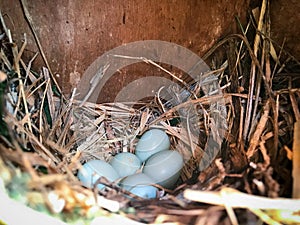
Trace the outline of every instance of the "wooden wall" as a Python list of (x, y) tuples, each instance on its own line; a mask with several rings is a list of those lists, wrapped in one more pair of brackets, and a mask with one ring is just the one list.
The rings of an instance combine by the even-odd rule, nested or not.
[[(56, 76), (65, 93), (70, 93), (71, 88), (75, 87), (80, 77), (92, 62), (106, 51), (125, 43), (134, 41), (151, 39), (168, 41), (176, 43), (188, 48), (201, 56), (223, 35), (234, 32), (236, 25), (234, 16), (238, 16), (245, 21), (246, 16), (249, 5), (249, 0), (218, 0), (214, 1), (206, 0), (104, 0), (54, 0), (50, 1), (42, 0), (23, 0), (26, 4), (52, 71)], [(15, 39), (20, 41), (26, 32), (28, 41), (24, 58), (28, 60), (38, 51), (30, 30), (25, 20), (19, 0), (10, 0), (8, 1), (0, 1), (0, 7), (7, 24), (11, 28)], [(136, 68), (133, 72), (123, 74), (115, 79), (115, 87), (111, 87), (106, 94), (106, 100), (111, 101), (110, 94), (123, 85), (124, 80), (133, 79), (137, 76), (142, 76), (145, 70)], [(33, 67), (38, 69), (43, 62), (39, 56), (35, 61)]]

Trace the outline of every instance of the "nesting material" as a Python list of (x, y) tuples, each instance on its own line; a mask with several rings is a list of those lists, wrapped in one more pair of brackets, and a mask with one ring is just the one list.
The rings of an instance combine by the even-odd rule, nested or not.
[[(99, 104), (76, 100), (76, 91), (69, 98), (63, 95), (49, 68), (43, 68), (37, 73), (30, 68), (34, 58), (28, 62), (22, 61), (22, 54), (26, 46), (26, 35), (22, 46), (16, 46), (1, 14), (1, 37), (0, 108), (0, 154), (1, 196), (10, 195), (10, 202), (15, 200), (32, 208), (68, 223), (79, 222), (86, 224), (103, 219), (128, 223), (128, 219), (135, 223), (178, 224), (194, 223), (199, 224), (228, 224), (228, 219), (233, 224), (241, 224), (262, 221), (268, 224), (291, 224), (300, 223), (299, 210), (299, 200), (289, 198), (299, 196), (298, 186), (292, 186), (292, 179), (296, 184), (300, 181), (298, 156), (299, 146), (293, 143), (294, 129), (298, 131), (300, 89), (299, 75), (300, 63), (279, 44), (273, 42), (270, 36), (269, 1), (263, 0), (257, 19), (252, 13), (246, 28), (239, 24), (241, 32), (227, 37), (219, 41), (203, 58), (209, 63), (221, 89), (217, 95), (206, 95), (199, 83), (194, 84), (193, 92), (190, 98), (170, 105), (163, 102), (158, 92), (149, 102), (138, 102), (133, 108), (130, 103), (111, 103)], [(139, 137), (151, 128), (159, 128), (167, 133), (171, 142), (171, 148), (181, 153), (184, 159), (184, 166), (175, 190), (169, 190), (158, 185), (154, 186), (161, 192), (159, 198), (146, 200), (133, 194), (102, 177), (96, 182), (107, 187), (101, 190), (94, 188), (84, 188), (75, 175), (85, 161), (99, 159), (109, 162), (114, 155), (121, 152), (134, 152)], [(221, 150), (215, 159), (209, 166), (200, 164), (205, 162), (206, 146), (209, 141), (213, 141)], [(199, 119), (194, 120), (186, 114), (187, 126), (181, 126), (176, 123), (178, 112), (192, 106), (198, 113)], [(10, 214), (3, 209), (0, 213), (0, 221), (9, 223), (10, 218), (3, 216)], [(220, 97), (224, 98), (224, 107), (211, 107)], [(193, 129), (198, 129), (202, 132), (200, 138), (193, 135)], [(168, 89), (168, 94), (176, 96), (181, 91)], [(226, 121), (217, 127), (219, 120)], [(198, 168), (205, 168), (201, 173)], [(116, 211), (122, 216), (115, 216)], [(34, 213), (34, 217), (41, 216)]]

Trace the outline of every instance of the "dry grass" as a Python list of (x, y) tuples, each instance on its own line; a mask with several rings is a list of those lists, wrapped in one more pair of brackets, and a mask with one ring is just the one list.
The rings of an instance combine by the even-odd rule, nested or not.
[[(2, 28), (1, 47), (0, 99), (2, 103), (0, 110), (2, 116), (0, 138), (0, 173), (5, 186), (11, 197), (25, 203), (34, 209), (51, 214), (61, 212), (58, 217), (68, 222), (81, 219), (87, 222), (96, 215), (111, 216), (111, 212), (117, 212), (133, 220), (151, 223), (161, 223), (170, 222), (178, 224), (194, 223), (199, 224), (225, 224), (229, 221), (234, 224), (260, 220), (270, 224), (291, 223), (299, 223), (299, 200), (288, 199), (293, 195), (299, 199), (299, 190), (297, 186), (292, 187), (292, 178), (296, 185), (299, 181), (299, 145), (293, 144), (294, 126), (300, 117), (298, 102), (300, 95), (298, 76), (300, 63), (270, 38), (269, 1), (263, 1), (258, 18), (252, 15), (246, 28), (241, 27), (241, 34), (231, 35), (221, 40), (204, 56), (205, 60), (211, 62), (212, 72), (206, 76), (217, 77), (221, 88), (205, 91), (196, 83), (190, 99), (169, 105), (163, 102), (160, 92), (149, 102), (141, 102), (133, 108), (130, 103), (114, 103), (98, 104), (76, 100), (76, 93), (72, 93), (70, 98), (63, 96), (51, 72), (44, 67), (39, 75), (31, 70), (32, 60), (25, 64), (22, 59), (22, 54), (26, 46), (26, 35), (20, 50), (14, 43), (1, 15), (0, 14)], [(112, 156), (120, 152), (133, 152), (139, 136), (152, 127), (162, 128), (170, 136), (172, 147), (181, 152), (185, 160), (185, 166), (182, 172), (180, 184), (175, 190), (164, 190), (167, 194), (162, 199), (147, 200), (138, 198), (104, 179), (98, 180), (111, 188), (100, 192), (82, 187), (76, 177), (76, 172), (83, 162), (96, 158), (109, 161)], [(204, 171), (199, 172), (199, 163), (208, 154), (205, 150), (208, 141), (215, 141), (217, 151), (222, 148), (215, 161)], [(186, 114), (187, 127), (174, 122), (178, 118), (180, 110), (187, 113), (191, 106), (198, 114), (199, 118), (195, 121)], [(158, 67), (183, 84), (184, 88), (189, 85), (156, 63), (146, 59), (145, 62)], [(201, 131), (200, 141), (193, 133), (193, 128)], [(218, 52), (225, 50), (226, 57), (218, 58)], [(168, 94), (175, 96), (179, 91), (168, 89)], [(211, 107), (221, 99), (225, 99), (220, 106)], [(131, 195), (135, 200), (127, 199), (124, 195)], [(250, 34), (256, 31), (252, 38)], [(292, 164), (294, 169), (292, 177)], [(85, 215), (88, 219), (82, 219)]]

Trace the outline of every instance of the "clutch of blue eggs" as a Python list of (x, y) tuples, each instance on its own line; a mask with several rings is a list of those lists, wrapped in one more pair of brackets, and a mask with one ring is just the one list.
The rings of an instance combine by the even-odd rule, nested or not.
[[(156, 198), (158, 191), (157, 184), (165, 188), (170, 189), (174, 188), (175, 185), (180, 176), (181, 170), (184, 164), (182, 155), (177, 150), (170, 150), (170, 141), (168, 135), (163, 130), (157, 129), (151, 129), (143, 134), (136, 145), (135, 154), (127, 152), (120, 153), (113, 157), (109, 163), (102, 160), (91, 160), (83, 164), (77, 175), (83, 186), (90, 188), (92, 188), (100, 177), (104, 177), (111, 182), (118, 181), (118, 185), (128, 191), (142, 198)], [(104, 184), (97, 184), (97, 188), (100, 190), (104, 188)]]

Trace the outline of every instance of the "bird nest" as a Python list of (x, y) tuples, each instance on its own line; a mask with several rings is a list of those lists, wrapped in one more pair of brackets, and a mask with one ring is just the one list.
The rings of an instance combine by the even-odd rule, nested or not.
[[(63, 95), (49, 68), (43, 68), (37, 73), (31, 69), (32, 60), (28, 62), (22, 61), (22, 54), (26, 46), (26, 35), (23, 46), (19, 48), (12, 39), (1, 14), (1, 36), (0, 111), (1, 115), (0, 152), (1, 196), (7, 203), (0, 211), (0, 218), (3, 222), (14, 221), (13, 216), (7, 215), (17, 206), (29, 216), (33, 223), (42, 219), (54, 223), (96, 224), (113, 222), (136, 224), (144, 223), (169, 224), (227, 224), (229, 219), (232, 224), (256, 222), (260, 220), (268, 224), (291, 223), (300, 223), (299, 212), (300, 202), (290, 197), (299, 198), (299, 147), (296, 143), (299, 139), (299, 103), (300, 92), (298, 76), (300, 63), (280, 46), (273, 42), (268, 29), (269, 23), (265, 16), (266, 12), (263, 5), (260, 12), (260, 19), (256, 21), (253, 13), (245, 30), (241, 25), (241, 34), (231, 35), (221, 40), (202, 58), (209, 63), (212, 70), (203, 75), (209, 82), (184, 83), (183, 89), (171, 87), (160, 90), (152, 99), (138, 102), (134, 104), (124, 102), (100, 103), (78, 100), (75, 91), (69, 98)], [(185, 163), (175, 190), (169, 190), (159, 186), (160, 196), (155, 199), (143, 199), (121, 188), (116, 184), (101, 177), (97, 182), (107, 186), (102, 190), (83, 187), (75, 175), (83, 163), (93, 159), (101, 159), (109, 162), (114, 155), (121, 152), (134, 152), (136, 144), (142, 134), (152, 128), (160, 128), (169, 135), (171, 143), (171, 149), (175, 149), (182, 154)], [(153, 61), (144, 59), (144, 61), (174, 76), (174, 74)], [(163, 95), (168, 95), (172, 101), (164, 101)], [(192, 108), (194, 113), (196, 119), (188, 113)], [(179, 119), (186, 121), (183, 126)], [(199, 131), (196, 136), (194, 130)]]

